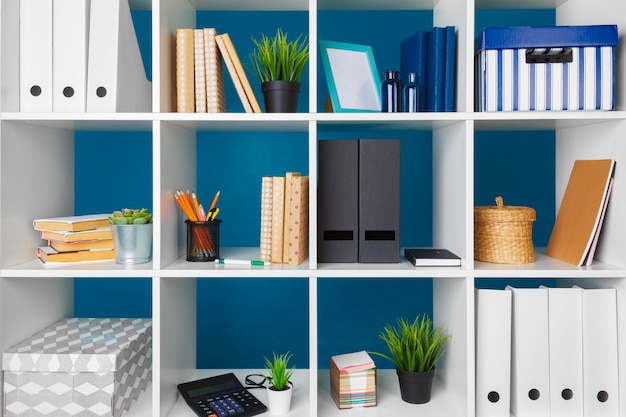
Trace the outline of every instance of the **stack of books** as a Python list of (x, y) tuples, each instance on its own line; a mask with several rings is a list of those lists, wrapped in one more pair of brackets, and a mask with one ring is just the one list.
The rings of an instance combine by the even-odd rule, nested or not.
[(262, 177), (261, 213), (260, 260), (273, 263), (286, 263), (290, 265), (298, 265), (308, 258), (308, 217), (309, 195), (309, 177), (296, 172), (287, 172), (285, 176)]
[(37, 219), (33, 221), (34, 230), (39, 231), (41, 238), (48, 241), (47, 245), (38, 247), (37, 252), (38, 258), (44, 263), (89, 261), (114, 259), (114, 250), (111, 227), (108, 219), (111, 213), (101, 214)]
[(376, 368), (373, 361), (366, 351), (361, 351), (357, 352), (331, 356), (330, 369), (331, 396), (340, 409), (376, 406)]
[(177, 112), (192, 112), (205, 113), (226, 112), (223, 70), (222, 62), (226, 64), (227, 69), (246, 112), (251, 113), (260, 113), (261, 109), (251, 87), (235, 48), (228, 34), (218, 34), (215, 28), (203, 28), (199, 29), (185, 28), (177, 28), (176, 33), (176, 76)]

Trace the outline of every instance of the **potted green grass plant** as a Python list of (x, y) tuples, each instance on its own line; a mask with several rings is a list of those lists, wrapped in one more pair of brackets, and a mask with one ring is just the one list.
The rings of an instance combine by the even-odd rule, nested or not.
[(309, 58), (309, 47), (306, 36), (302, 34), (290, 41), (286, 32), (279, 28), (271, 38), (263, 34), (259, 40), (253, 37), (252, 41), (255, 47), (249, 54), (250, 62), (254, 74), (261, 83), (266, 112), (296, 112), (300, 86), (300, 80)]
[(434, 327), (430, 317), (425, 314), (416, 317), (413, 321), (403, 318), (398, 318), (395, 326), (388, 325), (379, 333), (379, 337), (385, 342), (389, 350), (389, 355), (377, 352), (370, 352), (394, 363), (399, 380), (402, 399), (406, 402), (417, 404), (427, 403), (430, 399), (436, 364), (442, 357), (446, 351), (450, 336), (443, 327)]
[(146, 208), (140, 209), (133, 209), (125, 208), (119, 211), (115, 211), (109, 218), (112, 230), (115, 258), (116, 263), (123, 264), (136, 264), (149, 262), (151, 258), (153, 229), (152, 226), (153, 216)]
[(289, 367), (289, 362), (292, 357), (292, 353), (288, 352), (283, 354), (279, 354), (273, 353), (273, 359), (265, 358), (266, 373), (262, 375), (269, 384), (267, 391), (268, 397), (268, 404), (270, 413), (278, 415), (287, 414), (290, 408), (292, 393), (292, 388), (290, 380), (296, 367)]

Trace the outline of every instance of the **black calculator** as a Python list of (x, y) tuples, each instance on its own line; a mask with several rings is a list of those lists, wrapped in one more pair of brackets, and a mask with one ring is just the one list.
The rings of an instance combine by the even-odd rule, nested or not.
[(228, 417), (232, 416), (239, 417), (251, 416), (267, 411), (267, 407), (249, 392), (240, 382), (233, 373), (226, 374), (180, 384), (178, 385), (178, 389), (189, 406), (199, 417)]

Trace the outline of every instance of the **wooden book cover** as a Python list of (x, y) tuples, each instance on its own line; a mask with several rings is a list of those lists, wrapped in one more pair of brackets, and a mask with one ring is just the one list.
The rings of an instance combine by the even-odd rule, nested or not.
[(195, 100), (194, 95), (195, 91), (194, 82), (194, 33), (193, 29), (187, 28), (178, 28), (176, 31), (176, 94), (177, 112), (195, 112)]
[(36, 219), (32, 222), (35, 230), (68, 231), (80, 231), (101, 228), (106, 228), (110, 226), (109, 219), (108, 219), (111, 213), (107, 213), (103, 214), (97, 214), (61, 217)]
[(290, 221), (291, 213), (289, 209), (292, 183), (292, 178), (295, 176), (299, 176), (302, 174), (298, 172), (287, 172), (285, 176), (285, 195), (284, 204), (283, 237), (283, 259), (288, 259), (288, 251), (289, 233), (290, 229), (289, 225)]
[(244, 108), (247, 113), (253, 113), (254, 111), (249, 101), (240, 78), (236, 70), (234, 62), (235, 58), (231, 55), (226, 43), (225, 38), (229, 35), (227, 34), (216, 35), (216, 41), (233, 83)]
[(271, 250), (271, 255), (270, 259), (272, 263), (283, 263), (283, 241), (284, 215), (285, 211), (284, 207), (285, 195), (285, 177), (275, 176), (273, 179), (272, 193), (273, 191), (272, 202), (272, 227)]
[(555, 222), (546, 251), (546, 255), (553, 257), (578, 266), (582, 265), (591, 246), (599, 225), (604, 204), (608, 196), (608, 188), (613, 175), (615, 160), (576, 160), (574, 164)]
[(204, 33), (203, 29), (194, 29), (194, 82), (195, 112), (203, 113), (207, 112), (206, 80), (205, 57)]
[(273, 179), (269, 176), (265, 176), (262, 178), (261, 201), (261, 214), (260, 237), (260, 260), (268, 262), (270, 261), (271, 253), (272, 218)]
[(113, 249), (103, 250), (91, 250), (71, 252), (58, 252), (49, 246), (38, 247), (37, 253), (40, 260), (44, 263), (67, 262), (93, 261), (102, 260), (110, 260), (115, 258), (115, 252)]
[(203, 28), (204, 36), (206, 83), (207, 112), (211, 113), (222, 112), (226, 112), (226, 103), (224, 90), (222, 57), (220, 53), (216, 40), (217, 32), (215, 28)]
[(292, 186), (290, 196), (290, 209), (291, 213), (290, 220), (290, 226), (288, 247), (288, 259), (283, 261), (293, 266), (301, 264), (308, 256), (309, 195), (309, 176), (295, 176), (292, 180)]

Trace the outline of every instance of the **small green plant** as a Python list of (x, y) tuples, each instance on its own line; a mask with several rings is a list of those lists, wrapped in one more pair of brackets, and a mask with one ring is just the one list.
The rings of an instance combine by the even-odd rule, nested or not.
[(379, 334), (379, 338), (385, 342), (390, 352), (390, 356), (382, 353), (374, 352), (370, 353), (380, 356), (393, 362), (397, 369), (413, 372), (427, 372), (433, 370), (445, 352), (450, 336), (443, 327), (434, 327), (430, 318), (426, 315), (418, 315), (412, 322), (404, 318), (398, 318), (396, 326), (387, 325)]
[(260, 40), (251, 37), (256, 49), (248, 53), (251, 61), (251, 66), (255, 76), (262, 82), (281, 80), (285, 81), (300, 82), (300, 79), (309, 57), (309, 49), (306, 35), (301, 34), (294, 40), (288, 42), (287, 35), (279, 27), (274, 37), (270, 38), (263, 34)]
[(152, 223), (153, 218), (153, 214), (149, 213), (147, 208), (137, 209), (133, 209), (125, 208), (120, 211), (115, 211), (109, 218), (110, 223), (119, 225), (138, 224), (143, 224)]
[(278, 355), (273, 352), (273, 359), (270, 359), (264, 356), (266, 369), (269, 374), (261, 374), (275, 390), (284, 390), (289, 388), (287, 385), (296, 367), (289, 368), (289, 361), (293, 355), (289, 352)]

